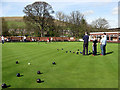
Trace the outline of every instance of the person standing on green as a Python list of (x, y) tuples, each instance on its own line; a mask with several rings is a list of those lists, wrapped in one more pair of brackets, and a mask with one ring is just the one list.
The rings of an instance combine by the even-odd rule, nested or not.
[(85, 51), (86, 51), (86, 55), (88, 55), (88, 43), (89, 37), (87, 32), (85, 32), (85, 34), (83, 38), (84, 41), (83, 46), (83, 55), (85, 55)]

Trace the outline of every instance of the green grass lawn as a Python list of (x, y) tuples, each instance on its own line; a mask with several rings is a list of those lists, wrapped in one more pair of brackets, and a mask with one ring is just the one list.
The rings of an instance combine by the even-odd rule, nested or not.
[[(81, 54), (78, 55), (73, 53), (64, 53), (67, 51), (77, 51), (79, 48), (81, 52), (82, 50), (83, 42), (57, 42), (46, 44), (45, 42), (35, 43), (37, 42), (22, 43), (18, 42), (20, 43), (5, 43), (2, 47), (2, 83), (5, 83), (12, 86), (8, 88), (117, 88), (118, 86), (118, 44), (114, 43), (108, 43), (107, 46), (107, 53), (109, 53), (105, 56), (99, 56), (101, 55), (94, 56), (90, 55), (88, 56), (84, 56)], [(45, 82), (40, 83), (36, 83), (36, 79), (37, 79), (40, 78), (40, 79)], [(24, 76), (20, 77), (16, 77), (16, 73), (20, 73)], [(89, 50), (93, 51), (92, 50), (92, 43), (89, 43)], [(38, 75), (37, 72), (39, 69), (43, 74)], [(98, 45), (98, 52), (100, 52), (100, 45)], [(53, 60), (54, 62), (55, 60), (56, 64), (57, 65), (52, 65)], [(19, 60), (19, 64), (14, 63)], [(32, 63), (29, 66), (28, 63)], [(60, 49), (58, 52), (57, 49)], [(62, 48), (65, 50), (61, 50)], [(112, 53), (109, 52), (114, 52)]]
[(8, 28), (12, 29), (10, 28), (17, 28), (20, 27), (18, 28), (22, 27), (21, 28), (24, 27), (25, 27), (25, 23), (22, 21), (7, 21), (8, 27)]

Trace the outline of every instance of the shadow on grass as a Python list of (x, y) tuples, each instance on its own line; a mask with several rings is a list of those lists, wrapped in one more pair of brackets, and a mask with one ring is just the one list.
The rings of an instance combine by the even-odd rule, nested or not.
[(88, 55), (92, 55), (94, 53), (90, 52), (89, 53)]
[[(94, 56), (97, 56), (101, 54), (100, 52), (96, 52), (98, 53)], [(92, 51), (91, 53), (90, 51), (88, 55), (93, 55)]]
[(106, 55), (114, 53), (114, 51), (110, 51), (112, 52), (107, 52)]
[(38, 83), (43, 83), (44, 81), (45, 80), (37, 82)]
[(25, 75), (20, 75), (20, 77), (23, 77)]
[(44, 73), (39, 72), (41, 73), (36, 73), (39, 75)]
[(42, 74), (44, 73), (39, 73)]
[[(108, 52), (104, 55), (108, 55), (114, 53), (112, 50), (111, 52)], [(97, 56), (101, 54), (101, 52), (96, 52), (98, 53), (94, 56)], [(90, 52), (89, 55), (92, 55), (94, 53)]]
[(11, 87), (11, 85), (7, 85), (7, 88)]
[(41, 83), (45, 82), (43, 81), (45, 80), (41, 81)]
[(97, 52), (96, 56), (100, 55), (102, 53), (98, 52)]
[[(107, 52), (105, 55), (111, 54), (115, 52), (112, 51), (111, 52)], [(97, 51), (97, 55), (100, 55), (102, 53), (98, 52)]]

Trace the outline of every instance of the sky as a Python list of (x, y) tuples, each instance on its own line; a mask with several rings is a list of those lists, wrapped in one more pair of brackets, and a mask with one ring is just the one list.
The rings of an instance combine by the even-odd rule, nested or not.
[[(44, 1), (50, 4), (55, 12), (56, 13), (57, 11), (61, 11), (68, 15), (73, 11), (78, 11), (82, 13), (83, 14), (84, 14), (86, 21), (87, 19), (88, 24), (91, 24), (91, 22), (99, 18), (105, 18), (108, 22), (110, 27), (108, 28), (117, 28), (118, 26), (118, 0), (41, 0)], [(35, 2), (35, 0), (20, 0), (22, 1), (18, 0), (1, 0), (0, 3), (0, 17), (7, 17), (20, 16), (24, 16), (23, 10), (25, 6), (31, 4)], [(56, 14), (52, 15), (55, 16), (55, 15)]]

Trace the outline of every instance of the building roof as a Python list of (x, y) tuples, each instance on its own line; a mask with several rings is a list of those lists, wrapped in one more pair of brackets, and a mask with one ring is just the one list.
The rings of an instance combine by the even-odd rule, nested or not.
[(90, 32), (90, 34), (98, 34), (109, 33), (120, 33), (120, 32)]

